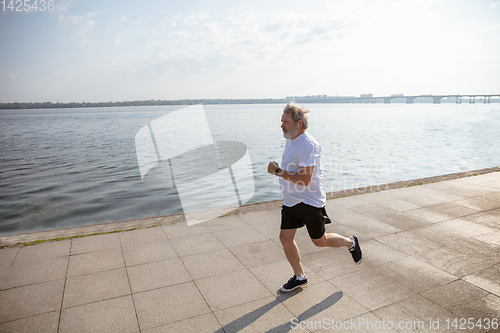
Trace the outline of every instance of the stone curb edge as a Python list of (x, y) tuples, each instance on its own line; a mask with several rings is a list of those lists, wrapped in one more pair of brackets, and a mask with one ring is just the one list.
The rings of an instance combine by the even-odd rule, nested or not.
[[(0, 248), (20, 246), (40, 242), (58, 240), (102, 234), (140, 229), (183, 222), (185, 222), (184, 213), (177, 214), (144, 218), (131, 220), (112, 222), (76, 227), (55, 229), (18, 234), (0, 236)], [(426, 184), (480, 175), (496, 172), (500, 172), (500, 167), (487, 168), (463, 172), (396, 182), (392, 183), (376, 185), (327, 193), (327, 200), (357, 195)], [(282, 206), (283, 199), (278, 200), (266, 201), (243, 205), (226, 215), (244, 214), (251, 212), (278, 209)]]

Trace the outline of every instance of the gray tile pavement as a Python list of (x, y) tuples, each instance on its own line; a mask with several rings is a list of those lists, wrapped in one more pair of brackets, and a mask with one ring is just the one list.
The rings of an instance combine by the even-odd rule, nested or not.
[[(466, 332), (496, 332), (495, 324), (500, 318), (500, 171), (481, 175), (328, 200), (326, 208), (332, 220), (326, 231), (346, 235), (357, 234), (364, 253), (363, 264), (355, 265), (346, 249), (316, 248), (304, 230), (299, 230), (296, 238), (309, 282), (307, 287), (288, 294), (276, 291), (293, 274), (278, 240), (280, 208), (251, 211), (223, 217), (190, 227), (182, 223), (42, 243), (35, 245), (0, 249), (0, 332), (286, 332), (290, 331), (313, 332), (341, 331), (350, 332), (456, 332), (461, 318), (475, 318), (474, 327)], [(479, 318), (483, 326), (477, 326)]]

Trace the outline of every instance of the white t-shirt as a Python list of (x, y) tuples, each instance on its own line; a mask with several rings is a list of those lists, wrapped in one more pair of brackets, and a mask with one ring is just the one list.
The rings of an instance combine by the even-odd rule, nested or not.
[(282, 158), (281, 169), (292, 172), (299, 172), (300, 167), (315, 166), (311, 182), (307, 187), (303, 185), (295, 184), (280, 177), (279, 179), (284, 198), (284, 206), (291, 207), (301, 202), (319, 208), (324, 207), (326, 200), (326, 194), (322, 184), (323, 174), (323, 169), (321, 163), (321, 147), (317, 141), (307, 133), (305, 132), (293, 140), (287, 139), (284, 152)]

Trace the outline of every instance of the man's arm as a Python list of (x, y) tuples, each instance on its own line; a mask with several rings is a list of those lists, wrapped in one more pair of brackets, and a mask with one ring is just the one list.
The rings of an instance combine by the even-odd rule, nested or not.
[[(316, 166), (309, 166), (305, 167), (300, 167), (299, 172), (293, 172), (287, 171), (280, 169), (277, 175), (282, 178), (293, 183), (300, 185), (308, 186), (310, 184), (315, 167)], [(276, 170), (280, 168), (277, 162), (270, 162), (268, 166), (268, 172), (275, 175)]]

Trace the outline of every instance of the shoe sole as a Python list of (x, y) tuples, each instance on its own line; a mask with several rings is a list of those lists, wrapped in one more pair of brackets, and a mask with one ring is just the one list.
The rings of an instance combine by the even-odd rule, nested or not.
[[(358, 265), (362, 263), (363, 257), (363, 255), (358, 262), (355, 262), (356, 265)], [(353, 237), (356, 237), (356, 242), (359, 247), (359, 243), (356, 236)], [(355, 240), (352, 238), (351, 238), (351, 239)]]
[(298, 288), (302, 287), (306, 287), (308, 283), (306, 282), (305, 284), (299, 285), (291, 289), (284, 289), (281, 285), (280, 290), (280, 291), (286, 293), (286, 292), (290, 292)]

